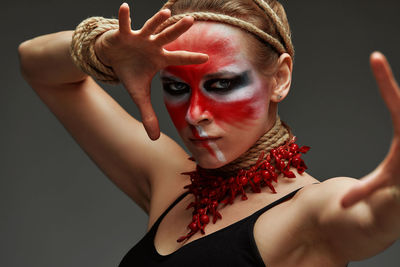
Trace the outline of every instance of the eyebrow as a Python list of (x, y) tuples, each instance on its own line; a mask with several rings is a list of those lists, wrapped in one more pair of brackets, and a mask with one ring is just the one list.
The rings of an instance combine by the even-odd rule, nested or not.
[(250, 70), (246, 70), (242, 72), (224, 71), (218, 72), (205, 75), (203, 79), (207, 79), (205, 80), (219, 78), (222, 76), (235, 76), (239, 75), (239, 76), (245, 73), (248, 73), (249, 71)]
[[(226, 71), (222, 71), (214, 73), (207, 74), (201, 79), (203, 80), (207, 80), (220, 78), (222, 76), (239, 76), (250, 73), (250, 70), (246, 70), (242, 72)], [(174, 75), (167, 73), (161, 73), (160, 78), (165, 81), (184, 82), (182, 80)]]
[(166, 81), (181, 82), (185, 82), (183, 81), (177, 77), (176, 77), (172, 75), (170, 76), (171, 75), (167, 75), (163, 74), (165, 75), (161, 75), (161, 77), (160, 77), (162, 81)]

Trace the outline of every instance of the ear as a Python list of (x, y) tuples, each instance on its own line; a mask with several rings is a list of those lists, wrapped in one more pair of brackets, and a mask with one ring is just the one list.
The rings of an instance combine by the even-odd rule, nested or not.
[(288, 94), (290, 89), (292, 77), (293, 62), (291, 57), (288, 53), (284, 53), (279, 57), (273, 77), (275, 84), (272, 90), (271, 101), (277, 103), (283, 100)]

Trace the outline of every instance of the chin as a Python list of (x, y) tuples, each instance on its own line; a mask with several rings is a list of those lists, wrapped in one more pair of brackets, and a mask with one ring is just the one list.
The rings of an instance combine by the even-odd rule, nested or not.
[(229, 162), (225, 161), (221, 161), (214, 157), (208, 156), (203, 156), (197, 157), (195, 156), (196, 163), (201, 167), (205, 169), (216, 169), (221, 167), (227, 164)]

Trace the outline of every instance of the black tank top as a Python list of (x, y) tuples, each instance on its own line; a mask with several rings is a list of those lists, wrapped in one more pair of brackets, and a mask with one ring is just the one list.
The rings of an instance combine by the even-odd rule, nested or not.
[(154, 245), (154, 239), (158, 228), (162, 220), (173, 207), (187, 195), (187, 192), (174, 201), (158, 219), (146, 234), (125, 256), (118, 267), (137, 267), (141, 266), (150, 267), (162, 267), (166, 266), (171, 267), (206, 267), (210, 266), (227, 267), (265, 266), (255, 242), (253, 232), (254, 225), (259, 216), (268, 210), (293, 197), (301, 188), (296, 190), (248, 216), (228, 226), (206, 236), (188, 243), (176, 251), (166, 256), (160, 255), (157, 251)]

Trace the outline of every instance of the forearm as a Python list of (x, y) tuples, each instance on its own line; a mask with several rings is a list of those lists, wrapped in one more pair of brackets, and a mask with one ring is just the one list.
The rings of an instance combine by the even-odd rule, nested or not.
[(78, 68), (73, 62), (69, 52), (73, 31), (64, 31), (62, 32), (54, 33), (41, 36), (35, 38), (24, 42), (18, 48), (20, 58), (21, 70), (24, 77), (30, 84), (40, 84), (51, 85), (80, 82), (88, 76)]

